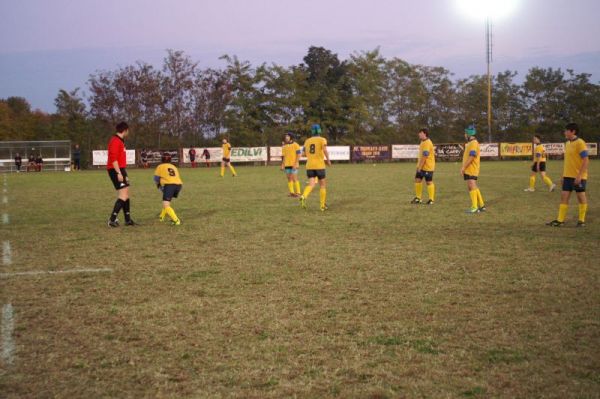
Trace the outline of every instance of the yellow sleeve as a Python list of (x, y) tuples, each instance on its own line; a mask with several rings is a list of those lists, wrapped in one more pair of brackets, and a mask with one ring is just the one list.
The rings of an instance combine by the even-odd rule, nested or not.
[(583, 139), (579, 139), (581, 140), (578, 140), (577, 149), (577, 154), (579, 155), (584, 151), (586, 151), (587, 154), (587, 146), (584, 140)]

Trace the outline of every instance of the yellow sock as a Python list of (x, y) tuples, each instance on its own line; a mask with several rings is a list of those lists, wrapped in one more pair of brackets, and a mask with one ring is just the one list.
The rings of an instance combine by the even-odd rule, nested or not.
[(477, 195), (478, 205), (479, 207), (483, 207), (484, 206), (484, 202), (483, 198), (479, 189), (476, 189)]
[(295, 183), (295, 190), (296, 194), (300, 195), (301, 194), (301, 190), (300, 183), (301, 182), (297, 181)]
[(551, 187), (553, 183), (551, 179), (547, 176), (544, 176), (543, 180), (545, 184), (549, 187)]
[(177, 220), (178, 222), (178, 218), (173, 208), (172, 207), (168, 207), (165, 209), (167, 214), (168, 214), (172, 221), (176, 222)]
[(288, 181), (288, 188), (290, 193), (293, 194), (294, 194), (294, 183), (290, 181)]
[(531, 175), (533, 176), (530, 176), (529, 183), (529, 187), (530, 189), (534, 189), (535, 187), (536, 176), (535, 175)]
[(163, 220), (166, 214), (166, 208), (163, 207), (160, 214), (159, 218), (162, 220)]
[(225, 167), (223, 166), (221, 166), (220, 176), (223, 177), (224, 177), (225, 169)]
[(477, 194), (477, 190), (472, 190), (468, 192), (471, 200), (471, 208), (477, 208), (478, 197)]
[(325, 188), (321, 188), (320, 191), (320, 207), (323, 208), (325, 207), (326, 201), (326, 190)]
[(310, 194), (312, 190), (312, 187), (309, 185), (307, 185), (304, 190), (304, 192), (302, 196), (306, 199)]
[(581, 222), (585, 222), (586, 213), (588, 205), (587, 204), (579, 204), (579, 216), (578, 220)]
[(427, 185), (427, 190), (429, 199), (432, 201), (436, 200), (435, 199), (435, 186), (433, 183), (429, 185)]
[(420, 183), (415, 183), (415, 194), (416, 198), (421, 199), (422, 197), (422, 182)]
[(233, 166), (233, 164), (232, 166), (230, 163), (229, 168), (233, 176), (237, 176), (235, 169)]
[(560, 204), (559, 207), (559, 211), (557, 219), (560, 222), (564, 222), (564, 220), (565, 220), (568, 208), (568, 205), (566, 204)]

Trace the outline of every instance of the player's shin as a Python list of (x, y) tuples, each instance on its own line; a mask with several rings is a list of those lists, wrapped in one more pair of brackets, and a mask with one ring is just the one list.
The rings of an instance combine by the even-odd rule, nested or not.
[(320, 207), (321, 209), (325, 208), (326, 202), (326, 198), (327, 194), (326, 192), (326, 188), (320, 188), (319, 195), (320, 193)]
[(432, 184), (427, 185), (428, 196), (431, 201), (435, 201), (435, 187), (434, 183), (430, 183)]

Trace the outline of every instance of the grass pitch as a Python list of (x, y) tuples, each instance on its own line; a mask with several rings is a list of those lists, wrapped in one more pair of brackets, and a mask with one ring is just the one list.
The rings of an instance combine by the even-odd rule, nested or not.
[[(533, 397), (584, 398), (600, 397), (600, 217), (599, 179), (600, 161), (593, 160), (590, 173), (588, 227), (576, 230), (576, 203), (573, 197), (566, 227), (550, 228), (543, 223), (556, 218), (560, 193), (549, 193), (539, 180), (537, 193), (522, 192), (528, 182), (529, 162), (483, 162), (480, 186), (489, 211), (475, 216), (463, 213), (471, 205), (457, 163), (439, 163), (435, 176), (437, 199), (435, 206), (412, 206), (414, 164), (335, 165), (328, 170), (328, 213), (318, 211), (318, 190), (310, 198), (307, 212), (289, 197), (283, 174), (276, 167), (239, 167), (239, 177), (218, 178), (218, 169), (181, 169), (185, 189), (173, 204), (184, 225), (172, 227), (157, 220), (162, 198), (152, 183), (152, 170), (131, 170), (133, 216), (143, 227), (110, 229), (105, 224), (116, 197), (105, 171), (7, 175), (7, 204), (1, 204), (0, 213), (9, 214), (9, 223), (0, 225), (1, 241), (11, 243), (11, 263), (0, 266), (0, 305), (11, 303), (14, 309), (14, 364), (0, 363), (0, 397), (174, 397), (314, 398), (473, 397)], [(14, 272), (71, 270), (86, 268), (111, 268), (109, 273), (9, 275)], [(548, 174), (557, 182), (563, 164), (551, 160)]]

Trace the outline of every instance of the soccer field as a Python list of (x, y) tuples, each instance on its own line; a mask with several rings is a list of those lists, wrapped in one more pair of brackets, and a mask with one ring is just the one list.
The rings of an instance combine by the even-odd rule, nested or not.
[[(573, 197), (566, 225), (556, 229), (544, 225), (557, 215), (560, 190), (550, 193), (538, 178), (536, 193), (526, 193), (531, 162), (483, 162), (479, 184), (489, 212), (473, 215), (463, 213), (471, 204), (457, 163), (438, 163), (435, 178), (437, 190), (435, 206), (411, 205), (415, 164), (335, 165), (328, 169), (328, 212), (319, 212), (317, 189), (308, 200), (308, 210), (301, 210), (296, 199), (288, 198), (285, 177), (277, 167), (238, 167), (239, 177), (218, 177), (219, 169), (180, 169), (185, 188), (172, 204), (184, 224), (176, 227), (157, 221), (162, 199), (152, 180), (152, 170), (130, 170), (133, 218), (142, 226), (111, 229), (105, 225), (116, 196), (105, 171), (13, 174), (0, 177), (6, 200), (0, 204), (3, 263), (0, 270), (0, 304), (3, 308), (0, 398), (35, 397), (235, 397), (254, 398), (533, 397), (584, 398), (600, 397), (600, 196), (600, 160), (590, 164), (588, 225), (575, 229), (577, 206)], [(558, 184), (563, 162), (549, 161), (548, 173)]]

